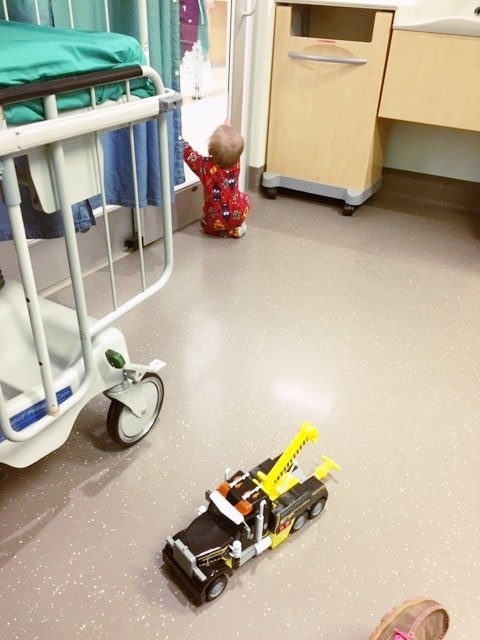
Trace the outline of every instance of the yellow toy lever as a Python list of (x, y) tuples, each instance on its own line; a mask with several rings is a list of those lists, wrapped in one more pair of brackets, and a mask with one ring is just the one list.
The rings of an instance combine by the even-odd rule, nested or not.
[(336, 470), (340, 471), (342, 467), (332, 459), (325, 455), (322, 455), (323, 463), (314, 470), (314, 475), (318, 480), (322, 480), (329, 474), (331, 470)]

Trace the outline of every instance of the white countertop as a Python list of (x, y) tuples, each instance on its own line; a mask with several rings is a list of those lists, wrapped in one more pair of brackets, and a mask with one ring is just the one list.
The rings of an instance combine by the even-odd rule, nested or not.
[(277, 0), (277, 2), (287, 4), (321, 5), (348, 7), (363, 8), (388, 9), (394, 10), (400, 7), (415, 6), (415, 0)]

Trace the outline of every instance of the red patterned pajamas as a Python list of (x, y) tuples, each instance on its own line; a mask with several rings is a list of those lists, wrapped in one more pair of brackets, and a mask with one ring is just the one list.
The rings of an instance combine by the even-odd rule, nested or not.
[(248, 194), (239, 191), (238, 185), (240, 166), (238, 162), (229, 169), (224, 169), (214, 163), (211, 157), (204, 157), (199, 154), (188, 144), (184, 142), (184, 160), (190, 168), (200, 179), (203, 185), (204, 195), (203, 215), (201, 221), (201, 226), (204, 232), (211, 235), (222, 236), (239, 237), (238, 230), (247, 217), (250, 207), (250, 200)]

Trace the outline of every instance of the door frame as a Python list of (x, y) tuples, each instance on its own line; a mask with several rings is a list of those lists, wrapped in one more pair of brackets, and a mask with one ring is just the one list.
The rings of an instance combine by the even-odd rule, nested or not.
[(241, 157), (240, 188), (245, 191), (247, 179), (247, 161), (249, 153), (249, 136), (251, 121), (250, 115), (253, 68), (254, 28), (257, 9), (257, 0), (230, 0), (228, 4), (228, 14), (227, 19), (228, 27), (227, 64), (227, 116), (231, 123), (243, 136), (245, 143), (245, 150)]

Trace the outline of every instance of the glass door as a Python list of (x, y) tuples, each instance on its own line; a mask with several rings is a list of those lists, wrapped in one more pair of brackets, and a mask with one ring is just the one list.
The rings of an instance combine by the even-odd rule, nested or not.
[(228, 118), (232, 123), (242, 134), (245, 141), (245, 150), (241, 158), (240, 188), (245, 191), (249, 149), (248, 145), (250, 122), (250, 107), (253, 63), (252, 54), (254, 43), (254, 24), (257, 5), (257, 0), (231, 0), (229, 15), (229, 54), (227, 70), (228, 74)]
[[(253, 35), (253, 19), (255, 11), (255, 0), (180, 0), (180, 33), (181, 49), (180, 84), (183, 97), (182, 116), (183, 137), (200, 153), (206, 154), (209, 136), (217, 126), (227, 119), (242, 133), (246, 143), (248, 134), (248, 108), (250, 72), (249, 54)], [(187, 185), (198, 181), (195, 175), (185, 166)], [(241, 157), (245, 167), (246, 152)], [(241, 179), (245, 181), (245, 170)]]
[[(228, 76), (229, 26), (229, 0), (180, 0), (180, 39), (181, 45), (180, 90), (183, 97), (182, 116), (182, 126), (183, 136), (199, 153), (206, 154), (209, 134), (228, 117)], [(185, 165), (186, 183), (198, 182), (197, 177)]]

